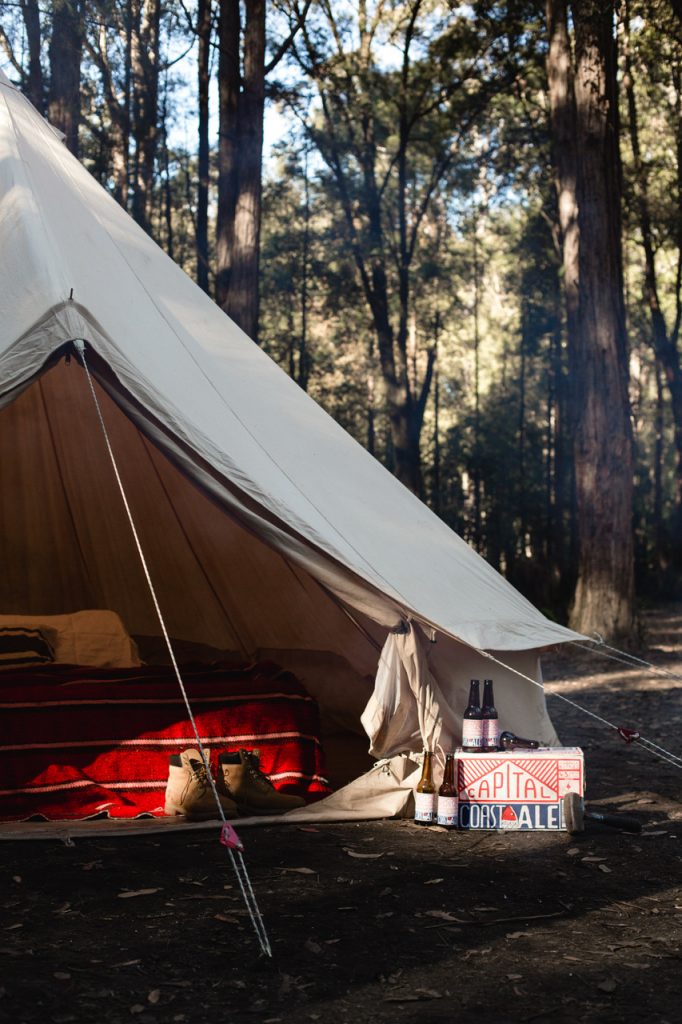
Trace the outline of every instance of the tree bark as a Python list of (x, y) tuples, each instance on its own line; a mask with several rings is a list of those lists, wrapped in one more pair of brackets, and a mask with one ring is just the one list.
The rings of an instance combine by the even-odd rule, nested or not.
[(579, 305), (574, 366), (576, 375), (575, 452), (579, 548), (578, 579), (570, 616), (571, 626), (582, 633), (624, 638), (631, 634), (634, 624), (634, 585), (632, 507), (633, 474), (632, 433), (628, 393), (628, 370), (623, 292), (620, 208), (621, 182), (618, 137), (615, 42), (613, 32), (613, 2), (602, 0), (573, 0), (576, 50), (576, 73), (575, 80), (578, 152), (578, 197), (580, 232)]
[(265, 0), (246, 0), (244, 7), (243, 74), (240, 5), (236, 0), (222, 0), (220, 8), (220, 35), (219, 90), (220, 128), (218, 193), (216, 299), (225, 311), (254, 341), (258, 341), (259, 295), (258, 283), (261, 216), (261, 174), (265, 88)]
[(73, 0), (55, 0), (53, 7), (53, 25), (49, 49), (50, 77), (48, 108), (48, 118), (53, 125), (65, 134), (65, 144), (74, 155), (78, 155), (78, 131), (81, 113), (80, 96), (80, 74), (83, 40), (82, 4)]
[(625, 79), (630, 139), (633, 156), (633, 169), (637, 192), (636, 204), (644, 254), (644, 300), (650, 314), (653, 346), (656, 359), (662, 368), (671, 399), (676, 457), (675, 509), (678, 518), (682, 509), (682, 370), (676, 338), (668, 329), (660, 302), (650, 208), (648, 173), (641, 154), (637, 108), (634, 84), (634, 75), (628, 46), (626, 50)]
[(568, 29), (566, 0), (547, 0), (546, 6), (549, 40), (547, 64), (552, 142), (552, 154), (558, 205), (567, 334), (569, 341), (575, 338), (579, 296), (579, 235), (577, 189), (576, 116), (571, 46)]
[(21, 6), (26, 33), (29, 63), (24, 85), (24, 92), (41, 114), (45, 114), (45, 94), (44, 79), (41, 58), (41, 31), (39, 7), (36, 0), (22, 0)]
[(229, 286), (223, 307), (228, 315), (256, 342), (258, 341), (259, 297), (258, 283), (261, 218), (261, 175), (265, 88), (265, 0), (246, 0), (245, 8), (243, 88), (240, 95), (238, 133), (238, 184), (235, 207), (232, 262)]
[[(562, 350), (562, 331), (558, 330), (553, 343), (553, 365), (556, 417), (555, 439), (556, 453), (554, 470), (555, 484), (555, 510), (551, 547), (554, 562), (559, 568), (562, 583), (573, 588), (573, 562), (574, 542), (573, 475), (570, 454), (572, 431), (571, 414), (576, 402), (569, 385), (577, 380), (577, 368), (571, 364), (578, 349), (576, 340), (579, 300), (579, 227), (577, 189), (577, 141), (573, 59), (568, 21), (566, 0), (546, 0), (546, 17), (548, 32), (547, 78), (550, 114), (551, 152), (557, 202), (558, 240), (561, 268), (563, 315), (569, 365), (568, 386), (564, 379), (565, 361)], [(568, 540), (562, 542), (567, 528)]]
[(85, 37), (85, 45), (91, 59), (99, 71), (102, 83), (103, 96), (110, 122), (110, 128), (106, 138), (113, 181), (113, 195), (117, 202), (126, 209), (128, 205), (129, 183), (130, 117), (130, 99), (131, 23), (130, 0), (128, 0), (122, 20), (117, 21), (116, 29), (123, 43), (124, 53), (123, 86), (117, 84), (110, 61), (107, 29), (103, 23), (99, 25), (93, 38)]
[(196, 236), (197, 284), (207, 293), (209, 289), (208, 262), (208, 207), (209, 185), (209, 96), (210, 76), (209, 65), (212, 15), (211, 0), (199, 0), (197, 13), (198, 57), (198, 178)]
[(241, 21), (239, 0), (221, 0), (219, 14), (219, 127), (218, 168), (218, 196), (216, 234), (216, 300), (223, 308), (227, 300), (231, 276), (235, 214), (238, 183), (237, 169), (238, 149), (238, 126), (241, 80)]
[(133, 125), (135, 148), (132, 213), (135, 219), (146, 232), (151, 233), (151, 217), (155, 162), (158, 140), (159, 31), (161, 5), (159, 0), (134, 0), (131, 4), (132, 17), (131, 50)]

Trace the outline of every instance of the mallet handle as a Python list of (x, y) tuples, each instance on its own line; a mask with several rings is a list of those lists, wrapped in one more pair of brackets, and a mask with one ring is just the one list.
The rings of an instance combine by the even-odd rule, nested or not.
[(611, 814), (584, 810), (584, 817), (593, 820), (600, 822), (608, 826), (614, 827), (625, 831), (637, 833), (641, 832), (641, 823), (636, 819), (618, 814)]

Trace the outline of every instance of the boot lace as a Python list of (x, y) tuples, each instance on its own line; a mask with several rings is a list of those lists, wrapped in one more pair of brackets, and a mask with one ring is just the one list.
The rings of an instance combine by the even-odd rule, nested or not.
[(195, 778), (203, 789), (208, 789), (210, 784), (206, 767), (203, 762), (193, 759), (189, 763)]
[(274, 785), (265, 773), (261, 770), (259, 759), (249, 752), (243, 751), (243, 757), (248, 773), (256, 784), (265, 789), (274, 790)]

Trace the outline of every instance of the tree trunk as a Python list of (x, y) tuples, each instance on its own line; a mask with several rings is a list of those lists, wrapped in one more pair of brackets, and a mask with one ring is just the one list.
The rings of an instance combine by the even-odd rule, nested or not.
[(209, 98), (210, 76), (209, 64), (212, 15), (211, 0), (199, 0), (197, 16), (198, 52), (198, 175), (196, 243), (197, 283), (205, 292), (209, 291), (208, 262), (208, 207), (209, 185)]
[(241, 81), (241, 24), (239, 0), (221, 0), (219, 16), (219, 135), (218, 162), (218, 198), (216, 232), (216, 301), (223, 308), (227, 300), (231, 276), (234, 241), (234, 222), (238, 182), (237, 170), (238, 150), (238, 124)]
[(648, 173), (640, 152), (638, 119), (632, 66), (628, 47), (626, 51), (626, 73), (625, 78), (630, 138), (633, 156), (634, 177), (637, 189), (636, 204), (644, 254), (645, 271), (643, 297), (651, 318), (652, 339), (655, 356), (663, 371), (670, 395), (673, 418), (676, 456), (676, 470), (675, 507), (678, 517), (682, 508), (682, 370), (676, 339), (669, 333), (659, 297), (650, 209)]
[(431, 499), (431, 506), (436, 514), (440, 516), (442, 507), (441, 480), (441, 452), (440, 429), (440, 387), (438, 359), (440, 326), (440, 313), (436, 311), (433, 327), (434, 371), (433, 386), (433, 413), (434, 417), (433, 438), (433, 469)]
[(577, 190), (577, 155), (575, 93), (570, 39), (568, 29), (566, 0), (547, 0), (546, 6), (549, 40), (547, 66), (552, 144), (552, 156), (557, 197), (567, 336), (570, 353), (575, 350), (579, 297), (579, 228)]
[(236, 198), (231, 276), (224, 307), (228, 314), (254, 341), (258, 342), (259, 296), (259, 259), (261, 216), (261, 181), (264, 109), (265, 0), (245, 0), (246, 13), (244, 37), (244, 76), (239, 111), (238, 189)]
[(159, 26), (160, 22), (160, 0), (132, 0), (132, 36), (131, 55), (132, 77), (133, 132), (135, 143), (135, 154), (133, 184), (134, 189), (132, 211), (135, 219), (146, 232), (151, 233), (151, 216), (155, 161), (158, 137)]
[(241, 73), (240, 20), (239, 4), (232, 0), (221, 2), (220, 57), (220, 104), (219, 191), (217, 237), (217, 300), (227, 313), (254, 341), (258, 341), (259, 295), (258, 282), (261, 215), (261, 176), (265, 84), (265, 0), (246, 0), (245, 11), (243, 58), (243, 77)]
[(123, 44), (124, 54), (123, 85), (122, 92), (116, 82), (110, 60), (108, 36), (106, 27), (103, 23), (97, 27), (93, 38), (85, 37), (85, 43), (89, 56), (100, 72), (104, 100), (110, 121), (110, 129), (106, 137), (106, 143), (113, 181), (113, 196), (120, 205), (127, 210), (129, 186), (130, 110), (131, 17), (129, 0), (117, 26), (117, 31)]
[(307, 391), (310, 376), (311, 362), (308, 346), (309, 290), (310, 238), (310, 187), (308, 169), (308, 150), (306, 149), (304, 164), (304, 203), (303, 214), (304, 224), (302, 240), (300, 263), (300, 276), (301, 280), (300, 297), (300, 325), (297, 382), (303, 390)]
[(48, 118), (53, 125), (65, 134), (65, 144), (74, 155), (78, 155), (78, 132), (81, 111), (80, 102), (80, 74), (83, 40), (82, 5), (74, 0), (55, 0), (53, 11), (53, 21), (52, 34), (49, 48), (50, 78), (48, 109)]
[(575, 451), (579, 547), (578, 579), (570, 616), (572, 627), (583, 633), (625, 638), (632, 633), (634, 622), (634, 586), (632, 514), (633, 464), (623, 292), (620, 212), (621, 182), (618, 137), (615, 44), (613, 34), (613, 3), (600, 0), (573, 0), (573, 11), (576, 39), (576, 99), (578, 154), (578, 197), (580, 230), (579, 303), (574, 372), (576, 376)]
[(45, 114), (45, 99), (44, 82), (41, 58), (41, 31), (39, 7), (36, 0), (23, 0), (21, 5), (26, 34), (29, 62), (28, 71), (24, 85), (24, 92), (41, 114)]
[(166, 235), (166, 242), (165, 249), (171, 259), (175, 259), (174, 244), (173, 209), (172, 186), (170, 168), (170, 156), (168, 144), (167, 121), (167, 92), (164, 97), (162, 111), (162, 149), (164, 177), (163, 182), (163, 217), (165, 221)]
[(473, 309), (474, 372), (473, 377), (474, 416), (473, 461), (472, 474), (474, 497), (474, 522), (473, 543), (476, 550), (480, 552), (482, 548), (482, 486), (481, 453), (480, 376), (480, 310), (481, 288), (481, 270), (478, 249), (478, 210), (474, 207), (473, 232), (473, 280), (474, 286)]
[[(562, 353), (562, 331), (558, 331), (554, 340), (553, 359), (557, 422), (556, 427), (555, 489), (556, 501), (555, 528), (559, 535), (553, 538), (552, 548), (563, 584), (573, 587), (574, 518), (571, 497), (573, 490), (573, 474), (569, 452), (573, 431), (570, 417), (575, 403), (570, 392), (570, 382), (576, 379), (576, 368), (571, 364), (577, 350), (576, 338), (579, 297), (579, 234), (577, 188), (576, 122), (574, 76), (566, 0), (546, 0), (546, 16), (548, 31), (547, 71), (553, 168), (557, 201), (558, 237), (563, 295), (563, 312), (569, 364), (568, 387), (564, 380), (564, 359)], [(567, 528), (570, 536), (563, 540)]]

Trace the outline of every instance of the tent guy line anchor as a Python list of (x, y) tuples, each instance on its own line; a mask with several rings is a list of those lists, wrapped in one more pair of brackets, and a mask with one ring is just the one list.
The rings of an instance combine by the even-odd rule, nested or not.
[[(618, 726), (560, 693), (546, 690), (544, 684), (539, 682), (528, 675), (502, 661), (489, 652), (471, 645), (466, 645), (482, 656), (506, 669), (540, 689), (546, 694), (561, 700), (618, 733), (627, 743), (635, 743), (643, 747), (659, 758), (682, 770), (682, 758), (641, 735), (638, 731), (629, 730)], [(597, 649), (596, 652), (606, 657), (609, 657)]]
[(85, 354), (85, 341), (77, 338), (73, 343), (86, 374), (88, 383), (102, 431), (105, 443), (128, 519), (131, 530), (156, 613), (183, 698), (215, 801), (218, 815), (222, 822), (220, 841), (227, 849), (247, 908), (262, 951), (267, 957), (272, 957), (272, 951), (265, 926), (249, 876), (243, 854), (243, 845), (225, 816), (196, 723), (168, 633), (121, 478)]

